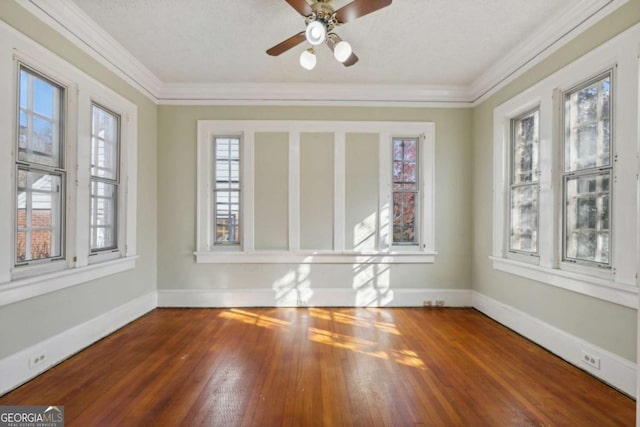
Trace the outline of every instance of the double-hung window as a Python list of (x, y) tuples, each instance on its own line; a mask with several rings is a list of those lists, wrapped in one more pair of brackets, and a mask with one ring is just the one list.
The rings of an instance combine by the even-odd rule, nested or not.
[(637, 119), (639, 63), (635, 54), (640, 26), (616, 37), (498, 106), (494, 111), (494, 150), (493, 234), (492, 259), (494, 269), (630, 307), (637, 307), (638, 206)]
[(118, 219), (119, 169), (119, 157), (120, 121), (119, 116), (104, 108), (94, 103), (91, 107), (92, 123), (91, 127), (90, 180), (90, 247), (92, 253), (117, 249), (118, 241)]
[(76, 285), (135, 268), (136, 259), (137, 141), (137, 108), (134, 104), (30, 39), (15, 36), (14, 29), (0, 27), (0, 38), (8, 43), (0, 43), (0, 98), (3, 109), (0, 115), (0, 137), (5, 143), (0, 145), (0, 201), (0, 217), (5, 219), (0, 231), (0, 306)]
[(240, 169), (240, 136), (215, 136), (214, 141), (214, 168), (215, 180), (214, 185), (215, 221), (214, 241), (216, 245), (228, 244), (239, 245), (241, 240), (241, 215), (240, 208), (241, 204)]
[(564, 142), (563, 195), (564, 206), (563, 241), (563, 260), (569, 262), (583, 262), (609, 268), (611, 248), (610, 227), (612, 168), (611, 119), (611, 71), (565, 93), (564, 98)]
[(539, 171), (538, 167), (539, 157), (539, 109), (535, 109), (511, 120), (510, 169), (510, 198), (509, 233), (509, 251), (513, 253), (521, 253), (529, 255), (536, 255), (538, 251), (538, 215)]
[(22, 265), (49, 260), (56, 260), (64, 258), (65, 194), (66, 168), (64, 152), (64, 88), (52, 81), (24, 66), (19, 67), (17, 154), (15, 160), (16, 211), (15, 216), (15, 265)]
[(418, 229), (420, 214), (419, 162), (419, 138), (393, 138), (393, 211), (393, 245), (418, 245), (419, 230)]
[(386, 263), (422, 263), (435, 261), (434, 235), (435, 124), (427, 122), (276, 121), (222, 121), (198, 120), (197, 236), (195, 257), (198, 263)]

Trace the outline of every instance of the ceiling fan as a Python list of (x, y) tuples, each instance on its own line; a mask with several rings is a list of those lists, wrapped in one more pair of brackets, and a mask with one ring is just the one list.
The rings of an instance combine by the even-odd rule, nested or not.
[(305, 18), (306, 30), (299, 33), (287, 39), (267, 50), (266, 53), (272, 56), (277, 56), (300, 44), (306, 40), (313, 46), (305, 51), (300, 56), (300, 65), (309, 70), (315, 68), (316, 60), (314, 47), (325, 42), (332, 51), (336, 59), (347, 67), (355, 64), (359, 59), (353, 52), (348, 42), (342, 40), (333, 30), (337, 26), (347, 23), (383, 8), (391, 4), (393, 0), (355, 0), (335, 11), (332, 5), (332, 0), (315, 0), (310, 4), (305, 0), (284, 0)]

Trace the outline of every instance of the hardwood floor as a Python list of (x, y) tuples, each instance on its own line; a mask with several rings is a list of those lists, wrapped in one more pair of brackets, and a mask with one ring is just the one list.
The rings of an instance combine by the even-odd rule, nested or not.
[(635, 402), (472, 309), (157, 309), (0, 399), (0, 405), (65, 405), (66, 426), (515, 426), (634, 426)]

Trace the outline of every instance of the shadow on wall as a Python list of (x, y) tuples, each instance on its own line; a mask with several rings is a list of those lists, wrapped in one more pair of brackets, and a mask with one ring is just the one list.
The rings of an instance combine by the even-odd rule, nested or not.
[(305, 260), (306, 264), (301, 264), (291, 270), (281, 278), (275, 281), (272, 287), (275, 293), (275, 302), (277, 307), (330, 306), (379, 307), (389, 305), (393, 300), (394, 294), (390, 284), (390, 266), (386, 264), (380, 264), (368, 263), (366, 259), (361, 263), (353, 265), (353, 278), (350, 288), (341, 289), (339, 285), (320, 295), (312, 289), (311, 281), (312, 255)]
[[(353, 277), (350, 289), (342, 289), (344, 284), (340, 283), (332, 291), (335, 295), (331, 297), (324, 296), (320, 298), (314, 293), (311, 283), (311, 274), (313, 255), (305, 259), (306, 264), (301, 264), (290, 271), (283, 277), (275, 281), (272, 287), (275, 292), (276, 307), (291, 307), (333, 305), (339, 305), (363, 307), (380, 307), (390, 304), (393, 300), (394, 294), (391, 289), (390, 278), (390, 266), (386, 264), (375, 264), (372, 258), (364, 259), (361, 263), (353, 265)], [(353, 227), (353, 249), (358, 252), (374, 251), (376, 246), (378, 214), (374, 212), (364, 218)], [(384, 216), (383, 224), (379, 226), (381, 235), (388, 227), (387, 216)]]

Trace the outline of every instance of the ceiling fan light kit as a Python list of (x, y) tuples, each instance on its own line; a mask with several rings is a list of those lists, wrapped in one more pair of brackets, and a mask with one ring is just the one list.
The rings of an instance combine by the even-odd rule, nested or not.
[(318, 20), (314, 20), (308, 24), (305, 33), (306, 38), (308, 42), (314, 46), (319, 45), (325, 41), (327, 32), (326, 26), (322, 22)]
[(340, 41), (335, 45), (334, 50), (334, 56), (337, 61), (344, 63), (349, 57), (352, 53), (352, 49), (350, 44), (345, 41)]
[(300, 65), (304, 68), (308, 70), (312, 70), (316, 65), (317, 61), (314, 49), (310, 48), (304, 51), (303, 51), (301, 55), (300, 56)]
[(284, 0), (305, 18), (306, 27), (305, 31), (297, 34), (272, 47), (266, 53), (272, 56), (277, 56), (291, 49), (306, 40), (312, 47), (303, 51), (300, 57), (300, 65), (307, 70), (313, 69), (317, 61), (313, 47), (326, 43), (333, 52), (335, 59), (347, 67), (353, 65), (358, 61), (358, 57), (353, 53), (351, 45), (331, 31), (336, 27), (383, 8), (391, 4), (393, 0), (355, 0), (335, 11), (331, 4), (332, 0), (314, 0), (311, 5), (305, 0)]

